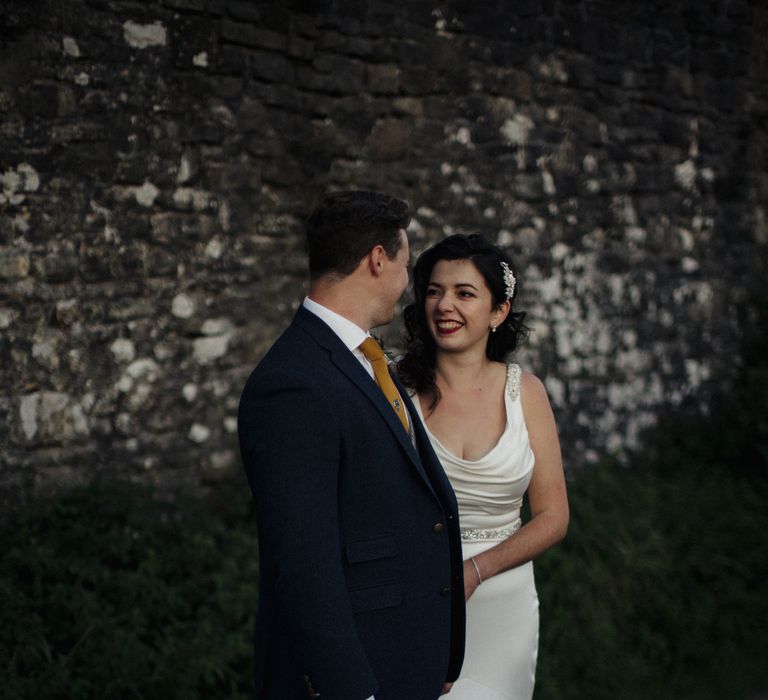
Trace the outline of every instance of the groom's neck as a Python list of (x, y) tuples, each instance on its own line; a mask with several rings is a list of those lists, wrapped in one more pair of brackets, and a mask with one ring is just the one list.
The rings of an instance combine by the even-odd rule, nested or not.
[(349, 320), (366, 331), (371, 327), (370, 291), (347, 277), (340, 281), (318, 280), (312, 283), (308, 296), (313, 301)]

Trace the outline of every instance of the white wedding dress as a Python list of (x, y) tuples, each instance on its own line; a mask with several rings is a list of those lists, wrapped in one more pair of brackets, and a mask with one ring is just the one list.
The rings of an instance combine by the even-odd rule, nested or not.
[[(535, 586), (532, 561), (487, 579), (477, 588), (467, 604), (466, 657), (460, 675), (447, 698), (451, 700), (532, 700), (538, 645), (538, 598)], [(520, 367), (510, 363), (508, 370), (505, 397), (507, 419), (505, 430), (496, 445), (482, 459), (471, 461), (460, 459), (450, 452), (427, 430), (432, 445), (455, 491), (459, 507), (463, 555), (465, 560), (495, 546), (519, 529), (522, 500), (531, 478), (534, 461), (520, 399)], [(424, 423), (424, 418), (416, 396), (413, 403)]]

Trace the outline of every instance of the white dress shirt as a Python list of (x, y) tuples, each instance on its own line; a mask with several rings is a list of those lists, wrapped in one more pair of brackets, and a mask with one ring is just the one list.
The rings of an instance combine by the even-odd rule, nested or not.
[[(348, 319), (332, 311), (326, 307), (306, 297), (302, 303), (305, 308), (325, 322), (360, 362), (375, 382), (375, 377), (372, 365), (359, 349), (359, 346), (370, 334)], [(375, 696), (371, 696), (365, 700), (375, 700)]]
[(348, 319), (307, 297), (302, 301), (305, 308), (325, 322), (360, 362), (375, 382), (375, 377), (372, 365), (359, 349), (360, 344), (371, 335)]

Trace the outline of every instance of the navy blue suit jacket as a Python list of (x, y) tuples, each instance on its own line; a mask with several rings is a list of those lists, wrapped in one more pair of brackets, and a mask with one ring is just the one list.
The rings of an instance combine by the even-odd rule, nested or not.
[(432, 700), (439, 695), (442, 683), (457, 678), (463, 658), (465, 628), (462, 562), (456, 499), (406, 392), (399, 387), (414, 423), (415, 448), (384, 396), (357, 359), (323, 321), (302, 307), (292, 322), (250, 376), (242, 394), (238, 425), (242, 458), (255, 500), (259, 532), (260, 594), (255, 636), (256, 697), (262, 700), (297, 700), (318, 694), (326, 700), (364, 700), (373, 693), (378, 700)]

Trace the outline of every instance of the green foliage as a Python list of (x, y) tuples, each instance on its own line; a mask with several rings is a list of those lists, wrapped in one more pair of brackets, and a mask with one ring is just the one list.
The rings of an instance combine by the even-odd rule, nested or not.
[(768, 596), (764, 595), (768, 566), (768, 482), (764, 478), (737, 476), (725, 469), (702, 473), (664, 475), (640, 472), (615, 465), (605, 465), (580, 475), (568, 489), (573, 514), (567, 539), (536, 562), (542, 623), (536, 699), (540, 700), (743, 699), (768, 688), (768, 669), (760, 655), (768, 629)]
[[(0, 534), (0, 698), (27, 700), (65, 698), (246, 699), (251, 683), (251, 636), (256, 597), (256, 541), (244, 493), (211, 501), (169, 506), (157, 503), (146, 491), (123, 484), (100, 484), (20, 513)], [(768, 689), (768, 673), (760, 653), (767, 632), (768, 606), (764, 583), (768, 575), (768, 480), (721, 471), (661, 474), (632, 470), (611, 464), (586, 472), (570, 484), (571, 525), (567, 540), (539, 559), (536, 568), (542, 623), (536, 700), (723, 700), (746, 700), (750, 692)]]
[(0, 697), (22, 700), (113, 698), (247, 698), (251, 683), (251, 636), (256, 597), (256, 538), (247, 516), (247, 500), (212, 511), (192, 502), (168, 506), (154, 501), (145, 489), (123, 484), (97, 484), (54, 503), (38, 505), (16, 516), (0, 534)]

